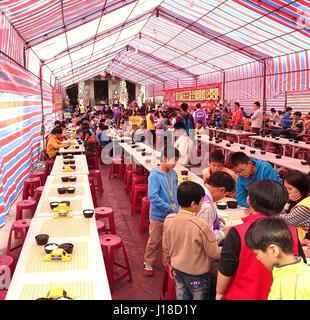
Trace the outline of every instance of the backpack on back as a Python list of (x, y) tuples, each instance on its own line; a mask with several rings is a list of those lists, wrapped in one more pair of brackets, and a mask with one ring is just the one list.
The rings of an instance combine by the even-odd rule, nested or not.
[(195, 111), (194, 116), (195, 123), (200, 120), (201, 121), (203, 126), (205, 126), (206, 122), (206, 115), (204, 110), (199, 109)]

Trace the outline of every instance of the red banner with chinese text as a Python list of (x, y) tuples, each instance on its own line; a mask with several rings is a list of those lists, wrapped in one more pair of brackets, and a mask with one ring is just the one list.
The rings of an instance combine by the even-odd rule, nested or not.
[(221, 83), (215, 83), (211, 84), (207, 84), (198, 86), (182, 88), (166, 90), (164, 92), (164, 101), (165, 105), (169, 108), (180, 108), (181, 104), (184, 102), (188, 104), (190, 108), (194, 108), (197, 103), (200, 103), (203, 109), (211, 109), (218, 105), (221, 95)]

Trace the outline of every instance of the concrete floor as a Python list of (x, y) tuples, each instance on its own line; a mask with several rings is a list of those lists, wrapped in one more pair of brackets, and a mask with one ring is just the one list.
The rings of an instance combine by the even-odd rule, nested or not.
[[(158, 257), (158, 261), (155, 266), (155, 273), (154, 277), (145, 277), (143, 274), (143, 259), (145, 246), (148, 238), (147, 232), (143, 235), (139, 235), (138, 228), (139, 213), (131, 217), (130, 210), (130, 199), (124, 190), (123, 180), (119, 178), (115, 178), (111, 180), (108, 179), (108, 166), (101, 166), (100, 169), (102, 177), (104, 189), (103, 195), (98, 197), (98, 206), (103, 206), (112, 207), (114, 211), (116, 227), (116, 233), (123, 239), (130, 262), (133, 280), (130, 284), (126, 278), (115, 284), (112, 296), (113, 300), (155, 300), (159, 299), (164, 268), (161, 262), (161, 256)], [(15, 219), (15, 203), (6, 218), (6, 223), (4, 227), (0, 229), (0, 253), (5, 255), (7, 241), (10, 229), (12, 224)], [(17, 261), (19, 252), (16, 251), (15, 263)], [(22, 199), (20, 195), (18, 200)]]

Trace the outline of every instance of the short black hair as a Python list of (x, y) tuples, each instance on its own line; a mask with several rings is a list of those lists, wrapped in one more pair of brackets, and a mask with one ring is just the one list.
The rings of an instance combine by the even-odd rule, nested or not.
[(255, 101), (254, 104), (255, 105), (258, 107), (260, 107), (260, 102), (259, 101)]
[(164, 157), (168, 159), (169, 160), (173, 158), (178, 159), (180, 158), (180, 155), (179, 150), (171, 146), (165, 146), (163, 150), (161, 152), (161, 161), (162, 159), (162, 162)]
[(292, 111), (292, 108), (291, 107), (287, 107), (286, 110), (286, 112), (291, 111)]
[(219, 171), (220, 172), (216, 172), (213, 174), (206, 180), (207, 184), (216, 188), (223, 187), (225, 187), (226, 192), (233, 192), (235, 188), (235, 181), (233, 177), (229, 174), (225, 172)]
[(303, 174), (302, 172), (295, 170), (287, 172), (286, 172), (283, 177), (283, 179), (298, 190), (301, 194), (303, 199), (307, 197), (310, 191), (309, 181), (307, 175)]
[(239, 107), (240, 107), (240, 103), (239, 102), (235, 102), (234, 104)]
[(288, 193), (284, 185), (280, 183), (273, 180), (268, 179), (264, 179), (255, 182), (251, 185), (249, 189), (249, 194), (248, 192), (250, 203), (252, 208), (258, 213), (264, 214), (268, 216), (272, 216), (281, 213), (285, 205), (288, 201)]
[(277, 111), (273, 108), (271, 108), (270, 110), (271, 112), (275, 112)]
[(184, 112), (188, 110), (188, 104), (186, 103), (182, 103), (181, 106), (182, 111), (184, 111)]
[(296, 116), (297, 116), (301, 117), (302, 115), (303, 114), (299, 111), (297, 111), (293, 114)]
[(197, 205), (205, 195), (205, 192), (203, 187), (197, 183), (192, 181), (186, 181), (182, 183), (178, 186), (177, 193), (177, 198), (178, 202), (181, 207), (186, 208), (191, 206), (192, 202), (195, 202)]
[(57, 126), (53, 128), (51, 132), (51, 134), (62, 134), (62, 130), (60, 126)]
[(174, 129), (176, 130), (180, 129), (184, 129), (185, 131), (185, 124), (182, 122), (176, 122), (174, 125)]
[(199, 103), (197, 103), (196, 106), (196, 108), (201, 108), (201, 104)]
[(225, 158), (224, 154), (220, 151), (215, 151), (210, 154), (209, 162), (213, 162), (220, 163), (224, 165), (225, 159)]
[(233, 168), (240, 164), (247, 164), (250, 160), (250, 159), (245, 153), (241, 152), (236, 152), (235, 154), (234, 152), (230, 158), (230, 160), (232, 168)]
[(54, 123), (55, 126), (60, 126), (61, 124), (62, 123), (58, 120), (57, 119)]
[(287, 223), (283, 219), (272, 217), (265, 217), (257, 220), (250, 226), (245, 235), (245, 241), (247, 246), (252, 250), (261, 250), (264, 252), (267, 250), (268, 246), (272, 244), (276, 245), (286, 254), (293, 254), (293, 239), (292, 234)]
[(196, 123), (198, 123), (203, 124), (202, 120), (197, 120)]

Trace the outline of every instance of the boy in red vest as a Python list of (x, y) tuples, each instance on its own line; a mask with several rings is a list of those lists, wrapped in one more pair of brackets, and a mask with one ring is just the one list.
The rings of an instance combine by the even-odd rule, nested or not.
[[(219, 270), (217, 278), (216, 297), (217, 300), (267, 300), (270, 290), (272, 282), (272, 275), (271, 271), (265, 268), (261, 262), (257, 260), (255, 254), (246, 246), (245, 239), (245, 235), (250, 226), (258, 219), (276, 215), (282, 211), (288, 200), (288, 194), (286, 188), (281, 184), (272, 180), (265, 179), (257, 181), (250, 186), (248, 202), (250, 206), (253, 210), (252, 214), (243, 219), (243, 224), (231, 228), (227, 234), (221, 254)], [(305, 256), (297, 235), (297, 229), (291, 228), (294, 246), (293, 244), (294, 254), (300, 256), (305, 260)]]

